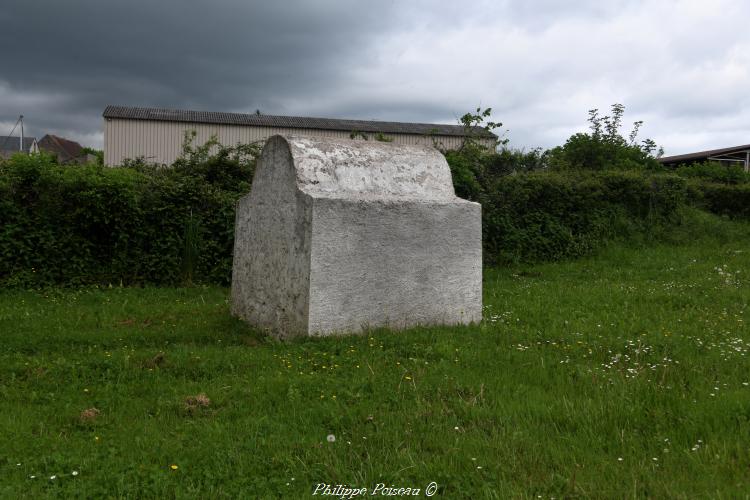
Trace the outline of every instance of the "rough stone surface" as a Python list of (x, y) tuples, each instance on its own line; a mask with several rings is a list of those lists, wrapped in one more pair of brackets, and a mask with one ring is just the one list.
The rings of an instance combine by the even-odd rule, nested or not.
[(267, 141), (259, 160), (250, 194), (240, 199), (237, 209), (232, 287), (232, 313), (258, 327), (269, 329), (279, 337), (355, 332), (379, 326), (402, 328), (422, 324), (462, 324), (481, 321), (481, 206), (455, 197), (450, 171), (445, 159), (435, 148), (375, 142), (274, 136)]

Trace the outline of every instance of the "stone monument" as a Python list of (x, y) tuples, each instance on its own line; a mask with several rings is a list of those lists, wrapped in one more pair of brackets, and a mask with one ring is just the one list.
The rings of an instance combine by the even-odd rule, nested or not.
[(250, 193), (237, 202), (231, 297), (231, 313), (280, 337), (357, 332), (382, 325), (396, 330), (416, 325), (465, 324), (482, 320), (481, 205), (456, 197), (448, 164), (442, 154), (432, 147), (399, 145), (385, 142), (323, 138), (273, 136), (266, 142), (258, 162)]

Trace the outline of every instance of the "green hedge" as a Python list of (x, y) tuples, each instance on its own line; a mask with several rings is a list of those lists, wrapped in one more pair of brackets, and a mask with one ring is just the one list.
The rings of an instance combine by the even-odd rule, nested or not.
[(689, 184), (689, 195), (691, 204), (708, 211), (720, 215), (727, 216), (731, 218), (750, 218), (750, 184), (746, 183), (738, 184), (725, 184), (713, 182), (704, 182), (691, 180)]
[(680, 165), (674, 169), (675, 173), (683, 177), (691, 179), (696, 179), (705, 182), (736, 185), (737, 184), (746, 184), (750, 183), (750, 173), (744, 171), (744, 167), (734, 163), (730, 164), (710, 161), (684, 165)]
[[(58, 166), (49, 158), (21, 156), (0, 163), (0, 286), (34, 287), (51, 285), (114, 284), (179, 284), (190, 282), (226, 284), (230, 281), (235, 202), (249, 190), (250, 164), (239, 169), (228, 159), (213, 163), (192, 163), (168, 169), (154, 169), (136, 165), (131, 168), (109, 168), (98, 166)], [(491, 163), (476, 176), (469, 170), (454, 176), (457, 192), (465, 195), (467, 179), (471, 181), (472, 197), (483, 204), (484, 255), (489, 263), (555, 260), (589, 254), (612, 239), (625, 239), (647, 233), (657, 226), (670, 223), (686, 198), (686, 180), (676, 175), (624, 171), (574, 172), (544, 172), (498, 175), (498, 166)], [(726, 186), (705, 185), (700, 191), (691, 184), (691, 197), (701, 196), (701, 202), (713, 211), (747, 212), (749, 191), (726, 191)], [(471, 158), (458, 161), (448, 156), (455, 175), (457, 166), (471, 168)]]
[(678, 176), (666, 174), (650, 175), (638, 172), (609, 171), (605, 172), (569, 174), (549, 172), (503, 177), (494, 182), (483, 196), (483, 232), (485, 259), (491, 263), (528, 262), (552, 260), (581, 256), (591, 253), (611, 240), (629, 238), (652, 230), (660, 225), (674, 222), (678, 208), (686, 201), (686, 181)]
[[(227, 283), (231, 273), (231, 254), (233, 241), (234, 203), (242, 193), (219, 189), (201, 177), (182, 175), (176, 172), (140, 171), (129, 168), (109, 168), (98, 166), (57, 166), (50, 158), (18, 156), (0, 165), (0, 286), (43, 286), (57, 284), (75, 285), (96, 283), (133, 284), (179, 284), (192, 277), (204, 282)], [(186, 233), (191, 224), (197, 226), (200, 248), (194, 269), (185, 269)]]

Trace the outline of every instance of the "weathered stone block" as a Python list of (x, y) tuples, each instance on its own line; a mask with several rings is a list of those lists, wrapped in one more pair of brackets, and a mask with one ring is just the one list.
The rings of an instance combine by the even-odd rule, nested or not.
[(450, 170), (443, 156), (435, 148), (376, 142), (274, 136), (267, 141), (259, 160), (250, 193), (237, 202), (231, 305), (231, 313), (280, 337), (352, 332), (382, 326), (399, 329), (422, 324), (465, 324), (482, 320), (481, 206), (455, 197)]

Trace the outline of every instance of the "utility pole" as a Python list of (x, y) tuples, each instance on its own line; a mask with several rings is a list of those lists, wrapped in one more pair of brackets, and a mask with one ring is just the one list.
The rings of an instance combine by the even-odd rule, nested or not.
[(24, 136), (23, 119), (23, 115), (20, 115), (19, 119), (21, 127), (20, 138), (19, 151), (24, 152)]

